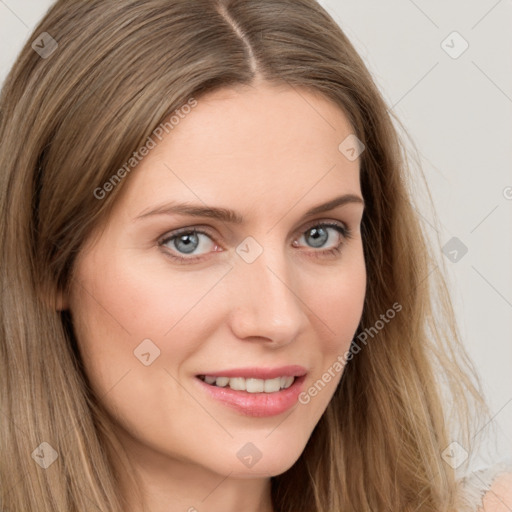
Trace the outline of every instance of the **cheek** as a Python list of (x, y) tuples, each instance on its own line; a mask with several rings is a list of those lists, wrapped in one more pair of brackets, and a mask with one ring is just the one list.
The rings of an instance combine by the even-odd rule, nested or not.
[(327, 278), (322, 280), (322, 286), (317, 288), (317, 293), (310, 292), (308, 302), (317, 319), (315, 324), (323, 324), (325, 334), (320, 338), (324, 340), (324, 351), (331, 353), (347, 350), (360, 322), (364, 304), (366, 289), (366, 273), (362, 251), (360, 257), (343, 266), (334, 274)]
[(309, 293), (307, 302), (313, 312), (311, 317), (311, 324), (317, 326), (316, 346), (317, 356), (315, 365), (311, 373), (311, 377), (305, 384), (305, 388), (299, 399), (301, 405), (310, 408), (312, 418), (319, 418), (324, 411), (332, 397), (343, 373), (350, 347), (360, 321), (364, 305), (366, 289), (366, 274), (362, 246), (359, 251), (355, 251), (346, 257), (345, 263), (336, 273), (332, 273), (329, 279), (322, 279), (322, 286), (317, 288), (318, 293)]
[(222, 277), (227, 272), (225, 268), (216, 268), (205, 272), (169, 271), (169, 266), (162, 256), (145, 258), (133, 257), (128, 253), (124, 258), (111, 259), (106, 265), (96, 265), (97, 261), (91, 260), (78, 275), (82, 285), (78, 291), (81, 295), (80, 302), (74, 309), (80, 312), (82, 317), (88, 317), (90, 322), (94, 322), (94, 329), (100, 331), (135, 341), (153, 337), (161, 339), (180, 327), (180, 323), (194, 310), (195, 315), (199, 309), (203, 314), (205, 309), (201, 307), (201, 301)]
[[(76, 270), (77, 282), (70, 299), (70, 307), (82, 357), (89, 376), (101, 392), (111, 388), (127, 371), (138, 372), (144, 367), (134, 354), (145, 340), (152, 340), (156, 348), (150, 348), (151, 359), (160, 351), (154, 366), (175, 367), (188, 358), (206, 337), (201, 331), (207, 328), (208, 320), (215, 314), (215, 310), (205, 298), (229, 269), (219, 267), (203, 273), (169, 272), (169, 266), (160, 258), (130, 258), (128, 251), (126, 257), (108, 258), (92, 257)], [(113, 255), (115, 251), (103, 251)]]
[(323, 334), (317, 337), (317, 357), (309, 379), (306, 380), (303, 390), (299, 396), (299, 405), (309, 411), (307, 415), (308, 419), (311, 423), (311, 430), (325, 411), (334, 394), (343, 374), (346, 365), (350, 347), (360, 321), (364, 302), (366, 281), (364, 271), (353, 275), (343, 282), (345, 286), (332, 286), (323, 292), (321, 298), (316, 303), (317, 311), (321, 311), (321, 318), (327, 326), (322, 326)]

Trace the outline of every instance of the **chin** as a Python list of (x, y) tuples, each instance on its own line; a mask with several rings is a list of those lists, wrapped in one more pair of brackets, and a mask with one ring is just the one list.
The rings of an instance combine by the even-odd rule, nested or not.
[(262, 447), (257, 451), (255, 447), (248, 443), (240, 450), (237, 450), (237, 462), (228, 470), (233, 472), (231, 476), (238, 478), (244, 478), (267, 477), (277, 476), (285, 472), (293, 466), (303, 452), (305, 445), (297, 445), (285, 447), (283, 440), (277, 438), (272, 441), (272, 435), (271, 434)]

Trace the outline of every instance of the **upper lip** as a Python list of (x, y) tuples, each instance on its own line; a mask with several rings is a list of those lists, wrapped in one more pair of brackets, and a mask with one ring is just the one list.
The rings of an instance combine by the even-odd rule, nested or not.
[(300, 377), (306, 374), (307, 372), (305, 368), (299, 365), (288, 365), (274, 368), (260, 367), (250, 367), (230, 369), (207, 372), (200, 374), (215, 377), (219, 377), (223, 376), (228, 377), (233, 377), (265, 379), (272, 379), (277, 377), (286, 376)]

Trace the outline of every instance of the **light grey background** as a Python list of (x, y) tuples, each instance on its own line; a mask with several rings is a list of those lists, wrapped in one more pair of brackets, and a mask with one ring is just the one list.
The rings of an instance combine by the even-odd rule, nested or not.
[[(402, 122), (420, 152), (422, 166), (432, 193), (439, 223), (436, 227), (427, 203), (420, 210), (427, 233), (440, 239), (442, 246), (455, 237), (469, 249), (464, 256), (457, 246), (447, 248), (447, 257), (438, 249), (440, 269), (445, 264), (464, 342), (480, 373), (488, 400), (495, 415), (493, 420), (498, 436), (498, 455), (506, 459), (512, 455), (512, 128), (512, 0), (385, 0), (320, 0), (338, 22), (367, 64), (390, 107)], [(48, 0), (0, 0), (0, 81), (4, 79), (22, 45), (52, 2)], [(469, 47), (459, 56), (466, 43)]]

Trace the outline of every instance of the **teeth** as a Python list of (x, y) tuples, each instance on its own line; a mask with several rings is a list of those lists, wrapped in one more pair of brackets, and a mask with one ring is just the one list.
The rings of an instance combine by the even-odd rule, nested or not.
[(290, 376), (286, 376), (269, 379), (263, 379), (235, 377), (234, 378), (224, 377), (200, 376), (201, 380), (205, 381), (207, 384), (214, 385), (221, 387), (229, 387), (234, 390), (241, 391), (246, 391), (250, 393), (262, 393), (260, 392), (271, 393), (277, 392), (283, 389), (288, 389), (293, 383), (296, 377)]
[(289, 377), (284, 377), (285, 381), (281, 380), (281, 387), (285, 388), (286, 389), (290, 387), (293, 383), (295, 379), (295, 377), (291, 376), (287, 376)]
[(211, 384), (214, 384), (220, 387), (224, 387), (228, 385), (230, 379), (227, 377), (220, 377), (216, 378), (212, 378), (214, 379), (212, 383), (211, 381)]
[(231, 389), (239, 391), (243, 391), (246, 390), (246, 382), (244, 378), (230, 378), (229, 380), (229, 384), (228, 384)]
[(265, 380), (264, 383), (264, 389), (261, 391), (267, 392), (267, 393), (279, 391), (279, 390), (282, 386), (281, 385), (281, 379), (282, 378), (278, 377), (277, 378)]

